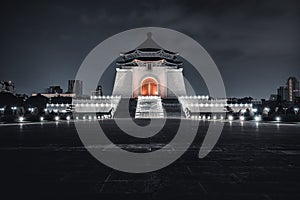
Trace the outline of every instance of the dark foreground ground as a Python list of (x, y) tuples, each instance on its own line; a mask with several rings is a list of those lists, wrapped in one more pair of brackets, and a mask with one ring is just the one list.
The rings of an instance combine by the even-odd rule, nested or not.
[[(83, 146), (77, 134), (73, 123), (59, 122), (55, 123), (12, 125), (0, 125), (0, 182), (1, 199), (91, 199), (201, 199), (236, 199), (240, 200), (249, 199), (300, 199), (300, 126), (296, 124), (257, 124), (253, 122), (245, 122), (242, 126), (240, 122), (226, 123), (220, 139), (211, 153), (203, 159), (199, 159), (197, 155), (209, 122), (200, 122), (197, 138), (188, 151), (179, 159), (167, 167), (155, 172), (140, 174), (133, 174), (116, 171), (102, 164), (91, 156)], [(177, 127), (177, 120), (171, 120), (168, 127), (158, 136), (138, 142), (125, 136), (113, 126), (112, 121), (104, 121), (103, 127), (109, 131), (111, 140), (124, 146), (130, 144), (133, 152), (137, 147), (149, 146), (166, 142), (172, 137), (172, 127)]]

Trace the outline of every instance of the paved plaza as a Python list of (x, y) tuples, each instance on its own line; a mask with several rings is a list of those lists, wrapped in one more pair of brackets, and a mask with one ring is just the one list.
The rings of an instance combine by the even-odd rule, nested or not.
[[(221, 136), (217, 144), (207, 157), (199, 159), (198, 154), (209, 123), (214, 123), (206, 121), (194, 122), (198, 129), (198, 133), (193, 143), (185, 154), (172, 164), (158, 171), (140, 174), (134, 174), (117, 171), (110, 168), (97, 161), (85, 148), (82, 144), (77, 133), (73, 122), (60, 121), (56, 123), (52, 122), (15, 124), (11, 125), (5, 124), (0, 124), (1, 188), (2, 196), (9, 197), (4, 199), (28, 199), (34, 197), (42, 199), (140, 199), (229, 199), (233, 200), (250, 199), (300, 199), (300, 124), (268, 123), (257, 123), (250, 121), (243, 122), (235, 121), (231, 123), (226, 122)], [(100, 123), (110, 139), (124, 149), (131, 151), (144, 152), (153, 151), (168, 143), (173, 138), (178, 126), (178, 120), (168, 120), (166, 127), (159, 134), (149, 138), (139, 140), (130, 137), (118, 129), (113, 120), (105, 120)], [(143, 126), (148, 124), (148, 120), (140, 120), (136, 122)]]

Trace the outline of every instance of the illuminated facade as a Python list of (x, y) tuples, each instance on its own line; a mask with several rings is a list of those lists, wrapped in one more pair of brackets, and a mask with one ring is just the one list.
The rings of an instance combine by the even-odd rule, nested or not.
[(186, 95), (186, 90), (184, 84), (182, 62), (178, 61), (177, 58), (178, 54), (170, 51), (165, 50), (154, 42), (151, 37), (151, 35), (148, 35), (148, 39), (136, 49), (125, 53), (120, 53), (120, 59), (117, 63), (116, 74), (113, 91), (113, 95), (129, 98), (136, 98), (139, 96), (159, 96), (162, 98), (171, 98), (177, 96), (182, 96)]

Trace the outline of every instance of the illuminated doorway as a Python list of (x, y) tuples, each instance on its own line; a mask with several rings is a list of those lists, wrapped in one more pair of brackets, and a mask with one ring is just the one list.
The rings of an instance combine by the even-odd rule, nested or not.
[(158, 94), (158, 85), (157, 81), (152, 78), (146, 78), (146, 79), (142, 81), (142, 88), (141, 92), (142, 96), (157, 96)]

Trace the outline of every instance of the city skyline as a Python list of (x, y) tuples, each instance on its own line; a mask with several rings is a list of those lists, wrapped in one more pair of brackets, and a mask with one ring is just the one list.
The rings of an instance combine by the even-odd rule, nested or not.
[[(95, 91), (91, 91), (88, 93), (82, 93), (82, 88), (84, 83), (80, 80), (76, 80), (72, 79), (73, 80), (66, 80), (67, 84), (65, 88), (60, 85), (54, 84), (49, 85), (44, 87), (44, 89), (40, 91), (34, 92), (28, 94), (24, 93), (20, 93), (16, 88), (15, 90), (14, 82), (11, 80), (1, 80), (1, 82), (10, 82), (13, 86), (13, 93), (24, 95), (23, 94), (30, 96), (32, 95), (34, 96), (38, 94), (55, 94), (53, 93), (62, 94), (70, 94), (72, 93), (70, 87), (75, 87), (70, 85), (70, 82), (81, 82), (80, 85), (81, 83), (80, 89), (78, 88), (80, 91), (76, 91), (75, 93), (78, 97), (82, 95), (89, 95), (93, 93)], [(290, 94), (286, 91), (289, 88), (288, 83), (291, 78), (294, 79), (294, 77), (297, 83), (298, 81), (298, 86), (297, 88), (299, 94), (299, 81), (298, 77), (293, 76), (289, 76), (284, 83), (275, 87), (273, 92), (269, 94), (266, 94), (268, 98), (253, 98), (256, 99), (261, 99), (272, 100), (272, 96), (276, 95), (277, 100), (279, 100), (286, 101), (284, 100), (290, 101), (289, 98)], [(254, 97), (249, 95), (244, 95), (246, 96), (227, 96), (227, 98), (237, 98)], [(56, 89), (55, 88), (60, 90), (60, 92), (46, 92), (54, 89)], [(102, 93), (102, 85), (98, 85), (95, 89), (96, 91), (100, 86), (101, 88), (101, 95)], [(1, 92), (5, 90), (5, 88), (0, 89), (1, 89), (0, 93)], [(104, 93), (103, 93), (105, 96), (108, 92)], [(112, 90), (108, 91), (112, 93)], [(202, 94), (196, 94), (199, 95), (204, 95)]]

